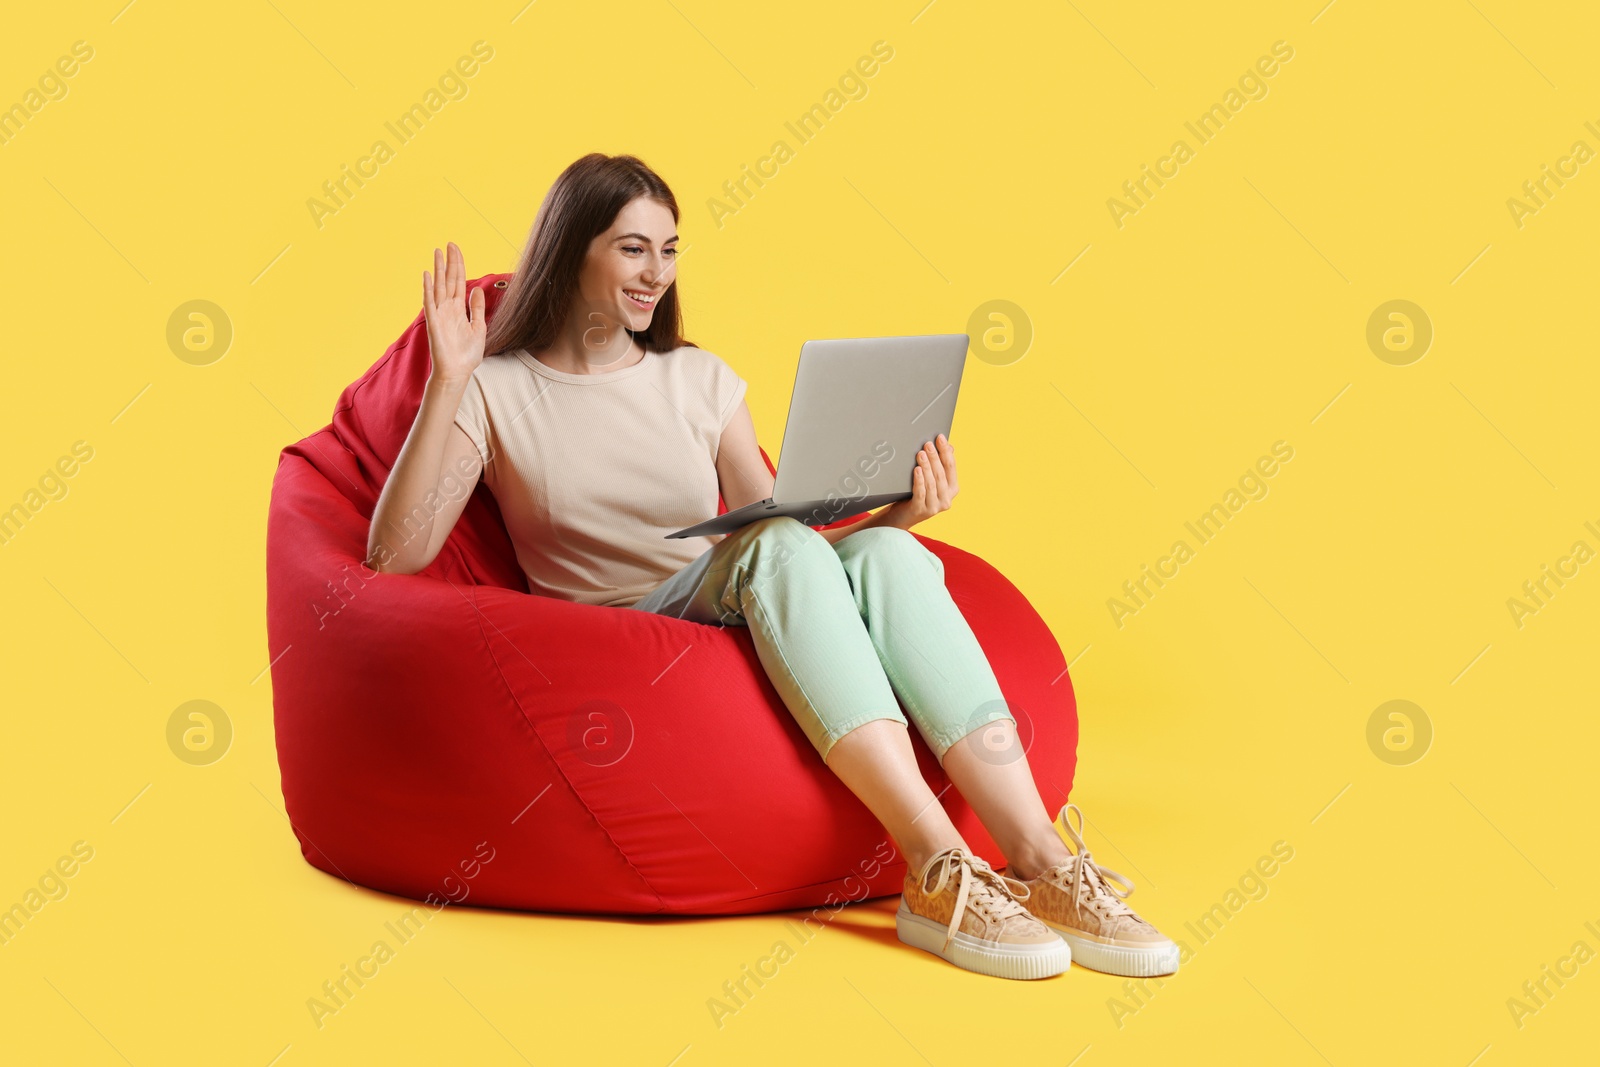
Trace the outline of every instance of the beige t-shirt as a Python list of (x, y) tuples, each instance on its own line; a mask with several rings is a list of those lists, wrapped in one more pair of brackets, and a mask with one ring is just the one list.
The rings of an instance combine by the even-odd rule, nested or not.
[(717, 355), (690, 345), (665, 353), (647, 351), (640, 362), (617, 371), (577, 375), (550, 368), (522, 349), (486, 357), (469, 382), (454, 421), (473, 441), (486, 463), (482, 478), (494, 495), (532, 593), (587, 604), (627, 607), (722, 539), (718, 535), (671, 539), (664, 535), (716, 515), (719, 488), (715, 465), (721, 434), (745, 394), (748, 383)]

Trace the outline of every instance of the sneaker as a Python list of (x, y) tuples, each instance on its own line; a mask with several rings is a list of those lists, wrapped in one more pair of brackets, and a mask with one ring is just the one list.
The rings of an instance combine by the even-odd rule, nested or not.
[(908, 869), (902, 899), (896, 914), (898, 940), (934, 954), (959, 967), (994, 977), (1026, 979), (1053, 977), (1069, 969), (1072, 958), (1068, 943), (1023, 907), (1029, 891), (1021, 881), (997, 873), (986, 861), (957, 845), (933, 855), (914, 877)]
[[(1065, 938), (1075, 962), (1087, 968), (1125, 977), (1151, 977), (1175, 973), (1179, 964), (1179, 948), (1123, 901), (1134, 891), (1134, 884), (1125, 876), (1097, 864), (1086, 847), (1081, 832), (1083, 823), (1081, 810), (1069, 802), (1057, 816), (1065, 826), (1074, 854), (1069, 861), (1051, 867), (1023, 883), (1029, 887), (1028, 910)], [(1070, 819), (1077, 815), (1076, 827)]]

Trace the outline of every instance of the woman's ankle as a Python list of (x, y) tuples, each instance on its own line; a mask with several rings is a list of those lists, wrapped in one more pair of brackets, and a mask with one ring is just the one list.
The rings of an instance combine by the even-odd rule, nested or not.
[(940, 852), (952, 846), (959, 846), (970, 851), (964, 840), (957, 834), (906, 842), (899, 850), (906, 860), (908, 872), (913, 875), (921, 871), (927, 862)]
[(1032, 840), (1006, 853), (1007, 861), (1006, 873), (1011, 877), (1025, 881), (1033, 879), (1050, 867), (1071, 859), (1071, 853), (1052, 827), (1048, 838)]

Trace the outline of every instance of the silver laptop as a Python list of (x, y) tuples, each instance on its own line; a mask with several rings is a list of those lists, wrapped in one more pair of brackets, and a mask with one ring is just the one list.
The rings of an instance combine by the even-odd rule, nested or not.
[(970, 338), (966, 333), (868, 338), (811, 340), (803, 344), (771, 496), (665, 536), (679, 538), (727, 533), (765, 517), (791, 516), (810, 526), (823, 525), (910, 497), (917, 450), (943, 432), (948, 439)]

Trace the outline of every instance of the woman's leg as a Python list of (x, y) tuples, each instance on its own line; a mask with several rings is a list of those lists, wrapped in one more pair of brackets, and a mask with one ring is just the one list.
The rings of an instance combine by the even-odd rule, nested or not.
[(850, 584), (856, 607), (891, 685), (945, 771), (999, 846), (1014, 877), (1028, 878), (1070, 856), (1037, 789), (1016, 730), (1016, 724), (980, 645), (944, 585), (942, 561), (905, 529), (870, 526), (832, 544)]
[(864, 802), (891, 835), (911, 872), (920, 871), (929, 859), (948, 846), (967, 846), (919, 770), (906, 724), (887, 719), (871, 721), (841, 736), (826, 759), (827, 766)]
[(918, 770), (906, 720), (862, 620), (851, 586), (830, 543), (797, 519), (778, 516), (741, 527), (631, 607), (708, 624), (747, 625), (761, 662), (784, 702), (826, 764), (878, 818), (914, 871), (945, 847), (965, 844)]
[(1041, 798), (1013, 721), (997, 721), (979, 729), (986, 734), (982, 745), (955, 744), (942, 761), (943, 769), (995, 841), (1007, 861), (1007, 874), (1023, 880), (1031, 879), (1050, 866), (1068, 861), (1070, 853), (1054, 828), (1054, 819)]

